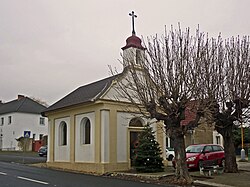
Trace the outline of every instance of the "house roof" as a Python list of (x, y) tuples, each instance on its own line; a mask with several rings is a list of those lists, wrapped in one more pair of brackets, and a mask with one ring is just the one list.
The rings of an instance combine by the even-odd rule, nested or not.
[(122, 74), (117, 74), (119, 75), (112, 76), (95, 82), (82, 86), (78, 88), (61, 99), (55, 103), (45, 110), (42, 112), (44, 113), (71, 106), (88, 102), (93, 102), (99, 99), (104, 92), (109, 88), (112, 83), (113, 79), (114, 80)]
[(46, 107), (27, 97), (23, 97), (6, 103), (2, 103), (0, 106), (0, 114), (3, 114), (15, 112), (27, 113), (40, 114), (44, 109), (45, 111)]

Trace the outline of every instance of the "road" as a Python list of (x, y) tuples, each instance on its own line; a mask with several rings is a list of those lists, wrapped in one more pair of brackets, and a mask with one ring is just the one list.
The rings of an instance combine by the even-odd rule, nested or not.
[[(159, 187), (159, 185), (141, 183), (139, 182), (129, 181), (111, 178), (106, 177), (89, 175), (85, 174), (73, 173), (68, 172), (35, 167), (21, 163), (10, 162), (5, 160), (0, 162), (0, 186), (3, 187), (42, 187), (40, 186), (49, 187), (108, 187)], [(37, 158), (25, 158), (25, 160), (29, 163), (31, 162), (29, 160), (37, 161)], [(14, 159), (19, 158), (18, 160), (21, 160), (18, 155), (14, 156), (12, 155)], [(0, 156), (0, 160), (7, 157)]]
[(158, 185), (148, 184), (130, 181), (127, 181), (116, 179), (90, 175), (73, 173), (63, 171), (59, 171), (42, 168), (38, 168), (30, 166), (14, 163), (0, 162), (0, 186), (3, 187), (39, 187), (43, 186), (48, 187), (90, 187), (127, 187), (131, 186), (136, 187), (159, 187)]

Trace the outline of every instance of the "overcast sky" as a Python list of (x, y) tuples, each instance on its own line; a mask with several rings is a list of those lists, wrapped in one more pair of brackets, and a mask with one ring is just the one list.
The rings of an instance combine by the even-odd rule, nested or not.
[(135, 19), (136, 35), (145, 37), (163, 33), (165, 24), (169, 29), (172, 24), (176, 28), (179, 21), (182, 28), (190, 27), (193, 35), (199, 23), (201, 32), (208, 32), (210, 37), (215, 37), (221, 32), (223, 37), (250, 35), (250, 0), (157, 0), (153, 1), (145, 0), (107, 0), (103, 1), (97, 0), (0, 0), (0, 100), (7, 102), (16, 98), (19, 93), (31, 97), (35, 97), (52, 104), (80, 86), (110, 76), (108, 65), (115, 67), (120, 71), (123, 69), (119, 62), (121, 49), (125, 44), (125, 39), (131, 35), (131, 19), (128, 15), (133, 9), (138, 17)]

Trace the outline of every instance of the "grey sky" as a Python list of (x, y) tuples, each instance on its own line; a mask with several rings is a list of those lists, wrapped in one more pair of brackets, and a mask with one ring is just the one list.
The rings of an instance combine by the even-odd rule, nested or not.
[(52, 104), (64, 96), (78, 87), (91, 82), (101, 79), (110, 75), (108, 66), (117, 67), (121, 72), (122, 68), (119, 62), (121, 49), (125, 44), (126, 38), (131, 35), (131, 19), (128, 15), (133, 9), (138, 17), (135, 22), (136, 35), (146, 37), (152, 35), (163, 33), (165, 24), (169, 29), (171, 24), (176, 27), (179, 21), (182, 28), (190, 27), (193, 34), (199, 23), (201, 31), (210, 33), (209, 35), (215, 37), (220, 31), (224, 38), (240, 35), (250, 35), (250, 13), (249, 9), (250, 5), (250, 0), (157, 0), (153, 1), (139, 0), (107, 0), (103, 1), (93, 0), (0, 0), (0, 100), (6, 102), (15, 99), (18, 93), (39, 98), (45, 101), (49, 104)]

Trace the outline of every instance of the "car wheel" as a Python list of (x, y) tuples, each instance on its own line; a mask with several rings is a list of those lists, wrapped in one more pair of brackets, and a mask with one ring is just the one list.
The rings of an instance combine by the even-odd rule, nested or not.
[(43, 157), (43, 155), (41, 154), (38, 155), (41, 157)]
[(173, 155), (169, 155), (168, 160), (168, 161), (172, 161), (174, 156)]

